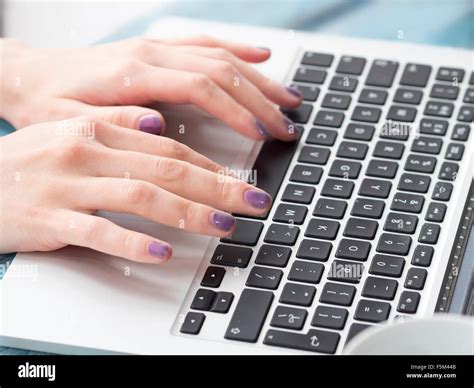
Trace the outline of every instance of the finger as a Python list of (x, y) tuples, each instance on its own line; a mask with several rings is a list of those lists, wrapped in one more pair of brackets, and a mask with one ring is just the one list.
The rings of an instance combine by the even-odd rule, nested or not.
[(144, 132), (156, 135), (162, 135), (165, 131), (165, 121), (162, 115), (155, 110), (148, 108), (136, 106), (94, 106), (83, 103), (78, 103), (78, 114), (88, 116), (98, 120), (102, 120), (115, 125), (126, 128), (137, 129)]
[(130, 260), (143, 263), (162, 263), (168, 260), (172, 254), (172, 247), (167, 243), (156, 239), (150, 236), (123, 228), (104, 218), (96, 216), (66, 210), (59, 213), (60, 221), (66, 225), (60, 228), (60, 238), (64, 244), (81, 246), (93, 249), (108, 254), (121, 257)]
[[(175, 159), (184, 161), (210, 171), (224, 175), (229, 175), (231, 172), (227, 169), (187, 146), (175, 140), (165, 137), (150, 136), (149, 134), (136, 131), (131, 131), (125, 128), (102, 121), (95, 122), (96, 131), (95, 138), (101, 143), (110, 148), (117, 150), (133, 151), (145, 154)], [(121, 160), (116, 160), (111, 163), (119, 163)]]
[(139, 215), (156, 222), (188, 231), (212, 236), (223, 237), (230, 236), (235, 228), (235, 218), (229, 214), (217, 210), (205, 205), (188, 200), (165, 190), (148, 182), (131, 179), (107, 178), (98, 177), (83, 181), (78, 188), (81, 194), (76, 200), (78, 208), (93, 210), (101, 210)]
[(218, 47), (226, 49), (244, 61), (256, 63), (265, 61), (271, 56), (271, 52), (268, 48), (251, 46), (234, 42), (222, 40), (208, 36), (197, 36), (193, 37), (164, 39), (146, 39), (149, 41), (165, 44), (178, 46), (183, 45), (188, 46), (193, 45), (207, 47)]
[(266, 193), (247, 183), (233, 177), (224, 176), (176, 159), (151, 156), (135, 152), (113, 150), (109, 149), (102, 155), (100, 164), (94, 164), (93, 171), (94, 176), (123, 178), (125, 174), (130, 178), (152, 183), (167, 191), (196, 202), (206, 204), (226, 212), (253, 215), (262, 215), (271, 207), (271, 197)]
[(288, 140), (294, 139), (298, 134), (294, 131), (295, 125), (281, 113), (277, 106), (268, 100), (259, 89), (244, 76), (230, 63), (226, 61), (212, 59), (185, 53), (175, 53), (167, 57), (159, 59), (159, 65), (165, 68), (204, 74), (216, 84), (235, 99), (240, 104), (252, 113), (262, 128), (270, 133), (275, 137)]
[(251, 82), (262, 91), (265, 96), (281, 106), (289, 108), (293, 108), (299, 105), (302, 101), (303, 95), (299, 90), (291, 87), (284, 87), (277, 82), (267, 77), (226, 49), (218, 48), (195, 46), (184, 46), (177, 47), (177, 50), (196, 55), (226, 61), (233, 64), (238, 70), (242, 74)]

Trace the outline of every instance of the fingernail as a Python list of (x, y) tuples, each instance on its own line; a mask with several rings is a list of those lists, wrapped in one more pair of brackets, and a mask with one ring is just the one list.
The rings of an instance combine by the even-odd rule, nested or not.
[(148, 244), (147, 248), (148, 252), (151, 256), (158, 257), (162, 259), (168, 258), (167, 257), (171, 249), (168, 244), (156, 241), (153, 241)]
[(217, 228), (224, 231), (228, 231), (232, 230), (232, 229), (235, 224), (235, 218), (232, 216), (225, 213), (216, 212), (212, 212), (210, 215), (210, 220), (213, 225)]
[(269, 136), (269, 132), (265, 125), (258, 120), (255, 120), (255, 125), (259, 134), (264, 137), (268, 137)]
[(295, 135), (293, 136), (298, 137), (300, 132), (300, 128), (294, 124), (294, 122), (289, 119), (288, 119), (285, 115), (283, 120), (286, 127), (286, 129), (290, 135)]
[(259, 47), (261, 46), (257, 47), (258, 49), (263, 50), (267, 52), (271, 53), (271, 50), (269, 48), (265, 47)]
[(244, 197), (245, 201), (252, 206), (258, 209), (265, 209), (269, 206), (271, 202), (271, 198), (270, 195), (262, 191), (253, 190), (249, 190), (245, 192)]
[(288, 92), (292, 95), (300, 99), (304, 98), (303, 97), (303, 94), (296, 88), (288, 86), (285, 87), (285, 88), (287, 92)]
[(140, 118), (138, 126), (139, 130), (148, 133), (159, 135), (161, 134), (161, 127), (162, 125), (160, 117), (155, 115), (147, 115)]

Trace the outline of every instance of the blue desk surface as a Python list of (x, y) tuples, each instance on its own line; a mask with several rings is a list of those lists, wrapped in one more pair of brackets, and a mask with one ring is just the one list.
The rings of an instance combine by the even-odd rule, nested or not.
[[(391, 0), (339, 0), (247, 1), (243, 0), (227, 2), (205, 1), (183, 1), (179, 0), (168, 4), (165, 8), (161, 8), (125, 25), (109, 37), (104, 38), (101, 42), (116, 40), (141, 35), (149, 25), (160, 18), (168, 16), (180, 16), (200, 19), (313, 31), (336, 35), (389, 40), (403, 40), (407, 42), (443, 46), (448, 46), (474, 49), (474, 0), (416, 0), (403, 2)], [(0, 347), (0, 354), (40, 354), (42, 353), (10, 348)], [(5, 135), (14, 130), (8, 123), (0, 120), (0, 135)], [(0, 256), (0, 264), (13, 260), (15, 254)]]

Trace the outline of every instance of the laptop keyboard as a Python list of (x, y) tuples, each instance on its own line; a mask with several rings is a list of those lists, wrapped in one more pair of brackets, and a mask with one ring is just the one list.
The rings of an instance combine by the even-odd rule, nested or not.
[[(341, 339), (347, 340), (371, 325), (416, 315), (430, 271), (436, 246), (444, 228), (443, 224), (458, 173), (465, 167), (462, 162), (474, 112), (474, 74), (467, 74), (463, 69), (408, 63), (403, 66), (395, 61), (376, 59), (371, 63), (364, 58), (305, 52), (294, 74), (292, 84), (302, 92), (305, 101), (298, 109), (284, 113), (303, 129), (299, 141), (292, 143), (269, 141), (264, 144), (254, 165), (258, 186), (275, 198), (272, 210), (262, 218), (239, 216), (235, 233), (218, 244), (180, 327), (181, 333), (198, 335), (208, 314), (228, 314), (222, 331), (224, 339), (331, 354), (342, 348)], [(237, 268), (246, 279), (237, 293), (220, 288), (225, 277), (234, 276)], [(453, 104), (462, 99), (460, 107)]]

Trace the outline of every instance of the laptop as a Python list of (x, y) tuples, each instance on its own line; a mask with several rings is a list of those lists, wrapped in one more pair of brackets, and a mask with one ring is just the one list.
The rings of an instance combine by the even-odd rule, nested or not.
[[(426, 318), (449, 311), (457, 279), (472, 270), (462, 265), (472, 205), (473, 152), (474, 80), (472, 51), (421, 46), (397, 42), (374, 41), (281, 30), (171, 18), (161, 20), (148, 29), (147, 36), (206, 34), (272, 48), (272, 59), (256, 68), (273, 78), (300, 89), (305, 100), (297, 110), (286, 113), (303, 131), (296, 143), (269, 141), (263, 144), (245, 138), (193, 107), (158, 106), (167, 119), (168, 134), (238, 172), (249, 172), (255, 184), (274, 196), (273, 209), (263, 218), (238, 216), (237, 229), (230, 239), (221, 239), (188, 234), (132, 216), (108, 213), (103, 215), (124, 226), (154, 235), (173, 244), (175, 255), (166, 265), (157, 266), (134, 263), (82, 248), (68, 247), (57, 252), (18, 254), (0, 283), (0, 344), (55, 353), (210, 354), (341, 354), (352, 339), (375, 328), (401, 321)], [(188, 129), (185, 136), (178, 129), (183, 122)]]

